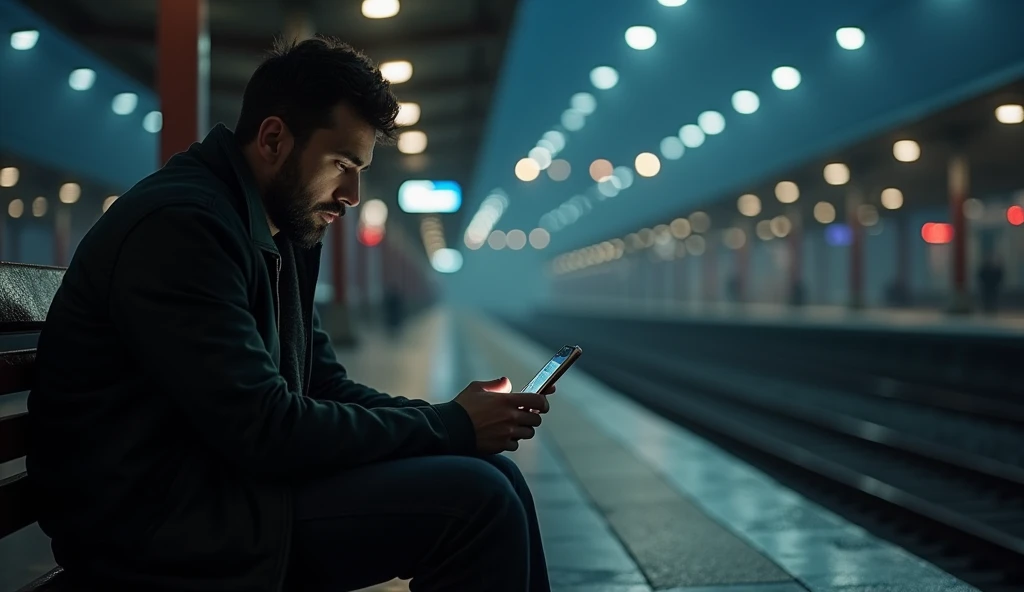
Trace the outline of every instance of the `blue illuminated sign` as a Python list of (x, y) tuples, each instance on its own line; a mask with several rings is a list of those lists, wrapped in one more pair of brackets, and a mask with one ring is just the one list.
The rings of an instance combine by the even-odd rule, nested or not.
[(398, 192), (399, 207), (406, 213), (453, 213), (458, 211), (462, 202), (462, 188), (456, 181), (443, 181), (409, 180), (401, 185)]
[(852, 242), (852, 231), (849, 225), (842, 223), (834, 223), (828, 225), (825, 229), (825, 237), (826, 243), (832, 246), (849, 246)]

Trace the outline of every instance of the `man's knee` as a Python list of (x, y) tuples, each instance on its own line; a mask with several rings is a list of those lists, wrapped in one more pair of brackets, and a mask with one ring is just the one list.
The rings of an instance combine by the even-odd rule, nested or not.
[(454, 478), (455, 486), (471, 494), (480, 502), (506, 507), (514, 514), (521, 514), (523, 510), (522, 502), (513, 477), (514, 473), (508, 471), (519, 471), (511, 461), (507, 461), (511, 469), (492, 459), (462, 458), (458, 472)]

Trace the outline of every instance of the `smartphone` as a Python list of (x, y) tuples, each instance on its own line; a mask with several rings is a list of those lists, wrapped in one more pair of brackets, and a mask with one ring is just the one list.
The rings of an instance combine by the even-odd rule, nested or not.
[(574, 346), (566, 345), (557, 352), (528, 384), (521, 391), (525, 393), (541, 393), (556, 382), (565, 372), (582, 354), (582, 350), (578, 345)]

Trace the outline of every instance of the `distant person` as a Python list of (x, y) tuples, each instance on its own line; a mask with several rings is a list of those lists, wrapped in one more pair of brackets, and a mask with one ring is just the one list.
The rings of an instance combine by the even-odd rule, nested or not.
[(999, 262), (995, 257), (990, 255), (986, 257), (979, 269), (978, 274), (978, 278), (979, 288), (983, 312), (990, 314), (997, 313), (999, 294), (1003, 278), (1003, 269)]
[(97, 590), (212, 591), (351, 590), (399, 577), (413, 579), (415, 590), (544, 591), (550, 587), (532, 496), (518, 468), (501, 453), (532, 437), (549, 405), (543, 394), (511, 394), (508, 379), (472, 383), (450, 402), (436, 404), (385, 395), (349, 380), (313, 307), (322, 239), (328, 226), (360, 201), (360, 174), (371, 162), (376, 141), (394, 136), (398, 104), (389, 85), (366, 57), (338, 41), (319, 38), (276, 48), (249, 80), (234, 133), (221, 125), (122, 196), (81, 242), (53, 303), (38, 343), (38, 382), (29, 399), (32, 444), (27, 460), (44, 531), (51, 537), (55, 557), (71, 577)]

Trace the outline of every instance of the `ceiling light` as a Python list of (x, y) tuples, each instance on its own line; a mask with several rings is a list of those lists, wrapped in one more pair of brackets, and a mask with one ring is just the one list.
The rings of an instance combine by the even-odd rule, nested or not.
[(541, 168), (537, 162), (531, 158), (523, 158), (518, 161), (515, 167), (515, 176), (522, 181), (529, 182), (535, 180), (539, 176)]
[(81, 187), (76, 183), (65, 183), (60, 187), (58, 195), (61, 202), (67, 204), (72, 204), (78, 201), (81, 195)]
[(571, 108), (562, 113), (561, 120), (562, 126), (569, 131), (577, 131), (583, 128), (585, 124), (585, 117), (582, 112), (576, 110), (576, 109)]
[(716, 135), (725, 130), (725, 120), (723, 115), (716, 111), (705, 111), (698, 116), (698, 125), (705, 134), (710, 135)]
[(856, 50), (862, 48), (865, 42), (865, 34), (860, 28), (854, 27), (844, 27), (836, 30), (836, 38), (838, 43), (843, 49), (850, 50)]
[(735, 111), (741, 114), (751, 114), (759, 110), (760, 102), (758, 95), (752, 91), (746, 90), (741, 90), (734, 93), (732, 97), (732, 105)]
[(547, 247), (550, 243), (550, 235), (548, 231), (543, 228), (536, 228), (529, 234), (529, 242), (532, 247), (539, 250)]
[(663, 139), (660, 144), (660, 149), (662, 156), (669, 160), (677, 160), (681, 158), (685, 152), (685, 148), (681, 140), (675, 136), (670, 136)]
[(775, 69), (772, 73), (772, 79), (775, 86), (781, 90), (793, 90), (801, 83), (801, 76), (799, 71), (792, 67), (788, 66), (782, 66)]
[(150, 133), (159, 133), (162, 129), (163, 119), (161, 111), (151, 111), (143, 118), (143, 128)]
[(9, 203), (8, 209), (8, 213), (10, 217), (15, 219), (19, 218), (23, 215), (24, 211), (24, 202), (20, 199), (16, 198)]
[(687, 0), (657, 0), (662, 5), (668, 7), (678, 7), (686, 4)]
[(403, 102), (399, 104), (399, 112), (396, 118), (395, 123), (400, 126), (409, 126), (414, 125), (419, 122), (421, 115), (421, 108), (419, 104), (412, 102)]
[(47, 209), (47, 198), (40, 196), (34, 199), (32, 203), (32, 213), (34, 217), (42, 217), (46, 215)]
[(517, 229), (508, 231), (506, 238), (507, 246), (512, 250), (520, 250), (526, 246), (527, 241), (527, 237), (524, 231)]
[(683, 240), (691, 234), (692, 229), (690, 221), (685, 218), (677, 218), (670, 223), (669, 228), (671, 235), (678, 240)]
[(410, 62), (402, 60), (403, 61), (393, 61), (382, 63), (379, 68), (381, 73), (384, 78), (394, 84), (404, 83), (411, 79), (413, 72), (413, 67)]
[(459, 250), (448, 248), (440, 248), (432, 254), (430, 260), (433, 268), (440, 273), (454, 273), (460, 270), (463, 264), (463, 256)]
[(635, 179), (631, 168), (627, 166), (620, 166), (614, 168), (612, 175), (617, 179), (619, 188), (624, 189), (630, 188), (633, 184)]
[(775, 194), (777, 198), (781, 203), (788, 204), (796, 202), (799, 198), (799, 188), (793, 181), (780, 181), (775, 188)]
[(596, 98), (589, 93), (581, 92), (574, 95), (571, 100), (571, 107), (585, 115), (590, 115), (596, 110)]
[(657, 156), (652, 153), (646, 152), (640, 154), (636, 157), (634, 165), (638, 174), (645, 177), (652, 177), (658, 174), (661, 168), (661, 163)]
[(697, 125), (691, 124), (687, 124), (680, 129), (679, 136), (685, 147), (690, 148), (696, 148), (701, 146), (705, 140), (705, 132)]
[(823, 174), (825, 180), (828, 184), (836, 186), (843, 185), (849, 182), (850, 178), (850, 172), (848, 166), (842, 163), (830, 163), (824, 167)]
[(14, 187), (17, 183), (20, 177), (20, 171), (15, 167), (7, 167), (0, 169), (0, 187), (6, 187), (4, 188)]
[(84, 91), (90, 89), (94, 84), (96, 77), (96, 73), (92, 69), (86, 68), (79, 68), (71, 72), (69, 76), (69, 86), (73, 89), (79, 91)]
[(114, 113), (120, 115), (128, 115), (135, 111), (138, 103), (138, 96), (134, 93), (127, 92), (117, 94), (112, 101), (111, 107)]
[(400, 134), (398, 140), (398, 147), (399, 151), (405, 154), (419, 154), (425, 151), (428, 143), (427, 135), (421, 131), (408, 131)]
[(28, 50), (34, 48), (39, 38), (39, 32), (36, 30), (20, 30), (12, 33), (10, 41), (11, 47), (16, 50)]
[(709, 230), (711, 223), (710, 217), (706, 212), (699, 211), (689, 215), (689, 221), (693, 232), (699, 233), (703, 233)]
[(893, 154), (896, 159), (901, 162), (912, 162), (916, 161), (920, 158), (921, 152), (920, 145), (916, 142), (912, 140), (901, 140), (894, 143), (893, 148)]
[(490, 247), (495, 250), (499, 250), (504, 249), (507, 244), (507, 241), (505, 233), (499, 230), (493, 230), (488, 237), (487, 242)]
[(997, 121), (1004, 124), (1019, 124), (1024, 122), (1024, 106), (1017, 104), (1007, 104), (996, 107), (995, 114)]
[(618, 73), (614, 68), (607, 66), (600, 66), (593, 69), (590, 74), (590, 79), (594, 87), (600, 90), (607, 90), (615, 87), (620, 79)]
[(553, 180), (558, 182), (567, 180), (571, 173), (571, 166), (569, 162), (563, 159), (553, 160), (547, 171), (549, 177)]
[(565, 148), (566, 142), (565, 135), (561, 132), (553, 130), (545, 133), (542, 137), (542, 141), (548, 141), (551, 145), (553, 155), (560, 152)]
[(886, 188), (881, 193), (881, 203), (886, 209), (893, 210), (899, 209), (904, 204), (904, 197), (901, 191), (896, 188)]
[(381, 19), (394, 17), (400, 12), (400, 4), (399, 0), (364, 0), (362, 4), (362, 13), (364, 17), (371, 19)]
[(760, 198), (753, 194), (746, 194), (737, 199), (737, 210), (743, 215), (749, 217), (754, 217), (760, 214), (762, 207)]
[(775, 237), (782, 238), (788, 236), (792, 229), (792, 223), (786, 216), (781, 215), (774, 218), (770, 221), (770, 228)]
[(608, 160), (602, 159), (597, 159), (590, 164), (589, 171), (592, 179), (599, 182), (613, 175), (613, 166)]
[(743, 230), (739, 228), (728, 228), (723, 235), (723, 243), (729, 248), (733, 250), (737, 250), (743, 247), (746, 243), (746, 236)]
[(817, 202), (813, 209), (813, 214), (816, 221), (823, 224), (829, 224), (835, 221), (836, 215), (836, 209), (831, 203), (825, 202)]
[(651, 48), (656, 44), (657, 38), (656, 32), (653, 28), (646, 26), (633, 26), (628, 28), (625, 34), (625, 40), (630, 47), (637, 50), (646, 50)]

